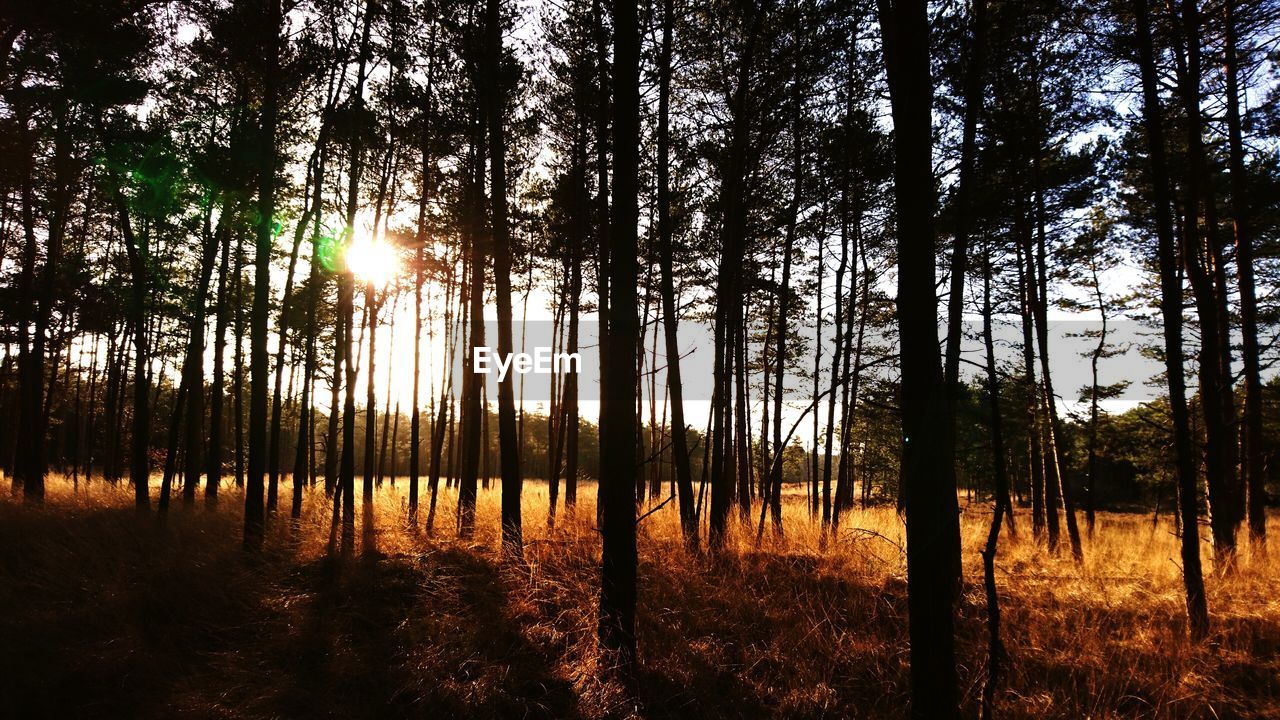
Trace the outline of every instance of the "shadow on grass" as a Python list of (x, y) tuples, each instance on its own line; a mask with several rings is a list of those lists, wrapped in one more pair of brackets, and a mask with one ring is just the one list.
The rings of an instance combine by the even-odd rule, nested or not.
[(423, 554), (339, 554), (301, 562), (285, 544), (254, 557), (240, 550), (237, 516), (176, 510), (164, 528), (130, 510), (94, 510), (69, 515), (2, 504), (0, 514), (0, 717), (41, 718), (297, 717), (324, 718), (492, 717), (569, 718), (579, 715), (571, 685), (554, 674), (551, 661), (526, 641), (517, 621), (506, 613), (510, 599), (494, 558), (468, 550), (427, 548)]

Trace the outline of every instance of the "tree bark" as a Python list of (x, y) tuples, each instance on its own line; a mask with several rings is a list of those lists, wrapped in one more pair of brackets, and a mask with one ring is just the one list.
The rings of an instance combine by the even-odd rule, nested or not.
[(201, 472), (201, 447), (204, 441), (204, 340), (209, 288), (214, 265), (224, 238), (230, 234), (231, 219), (229, 215), (231, 203), (227, 201), (223, 203), (216, 231), (209, 232), (203, 246), (196, 292), (191, 310), (190, 330), (184, 367), (185, 383), (187, 387), (186, 413), (184, 446), (185, 450), (183, 478), (183, 500), (186, 505), (194, 505), (197, 486)]
[[(223, 445), (223, 414), (225, 390), (225, 355), (230, 306), (228, 292), (233, 286), (228, 282), (231, 248), (231, 231), (221, 237), (221, 258), (219, 266), (218, 303), (215, 327), (213, 379), (210, 394), (210, 417), (208, 455), (206, 465), (205, 503), (208, 508), (216, 508), (224, 458)], [(238, 209), (235, 205), (227, 205), (222, 212), (229, 213), (228, 224)]]
[(134, 350), (133, 387), (133, 411), (130, 476), (135, 490), (135, 507), (144, 513), (150, 509), (149, 486), (150, 463), (149, 454), (150, 423), (148, 353), (146, 326), (146, 300), (149, 285), (146, 255), (149, 250), (140, 243), (134, 232), (126, 200), (118, 188), (115, 192), (115, 204), (131, 272), (130, 313)]
[(630, 682), (634, 677), (636, 653), (635, 620), (637, 596), (636, 516), (633, 491), (637, 469), (635, 436), (638, 430), (633, 406), (638, 384), (634, 365), (638, 334), (635, 299), (637, 295), (637, 234), (639, 182), (640, 106), (639, 84), (640, 42), (636, 4), (627, 0), (615, 0), (613, 8), (614, 31), (613, 128), (614, 168), (610, 231), (609, 324), (605, 363), (607, 381), (601, 388), (606, 413), (601, 440), (602, 563), (599, 614), (599, 640), (602, 648), (616, 655), (619, 673)]
[[(505, 121), (506, 91), (499, 79), (503, 53), (500, 0), (486, 0), (485, 49), (481, 56), (488, 64), (488, 88), (484, 93), (489, 137), (490, 185), (490, 219), (493, 236), (493, 258), (495, 298), (497, 307), (498, 355), (507, 359), (513, 354), (511, 280), (511, 239), (508, 224)], [(498, 383), (499, 464), (502, 484), (501, 489), (502, 548), (505, 555), (518, 558), (523, 555), (521, 512), (522, 481), (516, 423), (514, 390), (515, 374), (509, 371)]]
[(1182, 299), (1183, 293), (1172, 215), (1169, 172), (1166, 157), (1164, 125), (1147, 0), (1134, 0), (1136, 36), (1143, 97), (1143, 127), (1148, 146), (1149, 169), (1157, 236), (1157, 255), (1160, 278), (1166, 377), (1173, 425), (1173, 443), (1178, 486), (1182, 568), (1191, 636), (1198, 641), (1206, 638), (1209, 629), (1208, 614), (1201, 564), (1199, 542), (1197, 477), (1186, 397), (1184, 371)]
[(1223, 3), (1224, 19), (1224, 67), (1228, 136), (1228, 151), (1230, 202), (1233, 224), (1240, 308), (1244, 389), (1243, 461), (1241, 465), (1248, 497), (1247, 512), (1250, 537), (1255, 541), (1264, 541), (1266, 536), (1264, 440), (1262, 426), (1262, 387), (1260, 373), (1258, 330), (1258, 312), (1255, 282), (1254, 254), (1250, 200), (1248, 196), (1245, 174), (1239, 87), (1238, 28), (1236, 14), (1237, 0), (1227, 0)]
[[(345, 378), (342, 419), (342, 452), (339, 471), (339, 479), (342, 508), (342, 547), (345, 553), (351, 551), (354, 545), (355, 425), (355, 391), (357, 376), (352, 347), (354, 324), (354, 277), (351, 267), (345, 260), (338, 282), (338, 317), (342, 327), (338, 334), (336, 352), (341, 356)], [(363, 145), (361, 135), (357, 131), (352, 137), (349, 150), (350, 155), (344, 233), (344, 249), (349, 248), (353, 239), (361, 173)], [(360, 44), (356, 83), (352, 96), (352, 104), (357, 117), (363, 113), (365, 105), (363, 96), (369, 50), (372, 19), (376, 4), (372, 0), (366, 3)]]
[(1217, 246), (1215, 196), (1212, 190), (1202, 135), (1201, 92), (1201, 22), (1197, 0), (1184, 0), (1181, 4), (1181, 28), (1186, 60), (1179, 89), (1186, 119), (1187, 165), (1185, 176), (1187, 220), (1183, 228), (1186, 248), (1183, 259), (1195, 298), (1200, 322), (1201, 351), (1199, 357), (1201, 407), (1205, 423), (1205, 459), (1210, 511), (1210, 523), (1217, 562), (1226, 570), (1235, 564), (1236, 534), (1241, 518), (1242, 498), (1239, 491), (1235, 452), (1236, 437), (1232, 427), (1235, 418), (1230, 359), (1229, 323), (1225, 315), (1225, 288), (1219, 281), (1222, 270), (1221, 251)]
[(1000, 635), (1000, 610), (995, 578), (995, 562), (1003, 519), (1006, 514), (1012, 519), (1012, 509), (1005, 460), (1005, 450), (1000, 399), (1000, 385), (993, 339), (991, 290), (992, 286), (991, 251), (988, 243), (983, 255), (983, 339), (986, 356), (986, 378), (989, 401), (993, 472), (995, 484), (995, 506), (985, 545), (982, 551), (988, 632), (988, 671), (982, 697), (982, 716), (984, 720), (991, 720), (994, 714), (994, 695), (1002, 673), (1004, 650)]
[(959, 177), (956, 192), (956, 215), (949, 290), (948, 313), (948, 326), (944, 372), (953, 412), (958, 399), (960, 352), (963, 316), (964, 282), (967, 269), (970, 237), (970, 208), (977, 148), (977, 120), (982, 111), (985, 82), (987, 11), (987, 0), (974, 0), (971, 6), (970, 29), (964, 80), (964, 109)]
[(959, 717), (954, 645), (954, 605), (959, 586), (960, 541), (953, 455), (952, 425), (938, 348), (935, 279), (935, 254), (931, 119), (932, 85), (929, 61), (929, 19), (925, 0), (878, 0), (894, 130), (894, 185), (898, 241), (898, 318), (901, 352), (902, 477), (906, 517), (912, 717), (934, 719)]
[(267, 460), (268, 367), (267, 330), (270, 295), (270, 261), (274, 242), (276, 130), (278, 112), (280, 35), (282, 16), (280, 0), (265, 0), (263, 11), (263, 91), (259, 138), (258, 205), (253, 303), (251, 313), (250, 394), (248, 461), (245, 502), (244, 543), (246, 550), (258, 550), (261, 546), (265, 528), (263, 483)]

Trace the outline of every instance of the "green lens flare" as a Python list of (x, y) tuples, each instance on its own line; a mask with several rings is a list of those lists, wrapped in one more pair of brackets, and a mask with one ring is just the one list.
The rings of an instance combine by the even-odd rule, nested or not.
[(316, 251), (318, 260), (325, 269), (330, 272), (334, 272), (337, 270), (341, 251), (340, 243), (331, 235), (327, 234), (319, 237), (316, 246)]

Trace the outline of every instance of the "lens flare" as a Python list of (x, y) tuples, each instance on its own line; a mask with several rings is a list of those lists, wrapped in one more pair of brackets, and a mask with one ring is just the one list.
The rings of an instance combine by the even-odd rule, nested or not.
[(376, 285), (384, 285), (396, 277), (399, 267), (399, 262), (394, 247), (383, 240), (357, 236), (346, 250), (346, 261), (348, 267), (356, 278), (364, 282)]

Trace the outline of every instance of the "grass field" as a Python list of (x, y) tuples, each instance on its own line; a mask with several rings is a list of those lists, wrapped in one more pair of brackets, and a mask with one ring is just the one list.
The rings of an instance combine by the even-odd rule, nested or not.
[[(175, 504), (165, 521), (133, 511), (131, 488), (96, 482), (86, 489), (55, 479), (43, 508), (26, 507), (18, 495), (0, 500), (0, 716), (15, 718), (447, 718), (762, 717), (899, 718), (907, 703), (908, 656), (902, 524), (892, 508), (856, 509), (824, 550), (800, 497), (786, 507), (786, 535), (755, 546), (755, 532), (735, 527), (730, 549), (720, 557), (691, 554), (681, 543), (673, 504), (640, 523), (639, 705), (629, 702), (619, 686), (598, 681), (594, 635), (598, 555), (592, 485), (584, 487), (576, 513), (546, 529), (546, 486), (529, 482), (524, 493), (526, 563), (504, 566), (497, 561), (498, 490), (481, 492), (475, 541), (461, 544), (455, 536), (453, 495), (442, 490), (434, 537), (404, 525), (405, 484), (382, 487), (350, 553), (329, 553), (330, 511), (322, 492), (308, 494), (300, 523), (283, 514), (271, 519), (266, 550), (256, 558), (241, 551), (240, 497), (231, 489), (215, 512)], [(997, 564), (1008, 668), (997, 695), (1000, 718), (1280, 718), (1280, 537), (1265, 551), (1247, 551), (1236, 574), (1207, 579), (1212, 628), (1211, 642), (1198, 647), (1186, 640), (1177, 541), (1166, 517), (1102, 513), (1082, 566), (1050, 555), (1031, 539), (1029, 517), (1018, 515), (1017, 537), (1004, 536)], [(989, 519), (989, 505), (967, 505), (962, 520), (966, 581), (957, 639), (964, 704), (974, 717), (986, 674), (986, 630), (978, 551)]]

